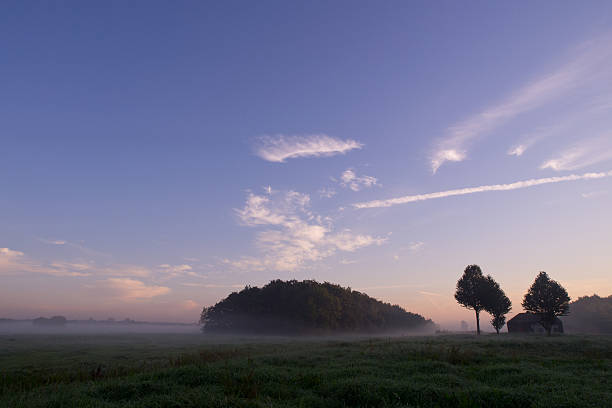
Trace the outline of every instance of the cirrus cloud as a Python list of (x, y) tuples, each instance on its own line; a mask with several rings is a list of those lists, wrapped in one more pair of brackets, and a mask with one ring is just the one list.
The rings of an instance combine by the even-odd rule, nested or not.
[(141, 281), (129, 278), (109, 278), (109, 279), (97, 282), (101, 288), (110, 290), (116, 297), (124, 300), (147, 299), (166, 294), (170, 292), (170, 288), (162, 286), (148, 285)]
[(8, 249), (10, 248), (0, 248), (0, 257), (4, 257), (6, 259), (14, 258), (23, 256), (24, 254), (25, 253), (19, 251)]
[(549, 169), (557, 171), (574, 170), (596, 164), (605, 161), (612, 160), (612, 135), (607, 137), (587, 140), (579, 142), (570, 148), (558, 154), (557, 156), (546, 161), (541, 165), (540, 169)]
[(52, 239), (40, 238), (39, 240), (44, 243), (52, 245), (65, 245), (67, 242), (64, 240)]
[(289, 159), (295, 158), (316, 157), (326, 157), (345, 153), (354, 149), (361, 149), (364, 145), (352, 139), (343, 140), (323, 134), (313, 134), (311, 135), (286, 135), (264, 136), (259, 139), (255, 151), (258, 156), (266, 161), (282, 163)]
[(103, 265), (97, 264), (92, 261), (84, 261), (80, 260), (74, 261), (59, 260), (47, 261), (36, 259), (21, 252), (7, 248), (0, 248), (0, 274), (41, 274), (62, 277), (112, 276), (127, 277), (146, 277), (151, 275), (151, 270), (145, 266), (120, 264)]
[[(552, 107), (558, 109), (566, 104), (569, 98), (574, 98), (573, 102), (579, 104), (573, 110), (588, 111), (592, 94), (585, 99), (581, 93), (583, 89), (591, 87), (600, 92), (603, 87), (609, 93), (610, 73), (609, 66), (612, 61), (612, 48), (608, 47), (612, 37), (609, 33), (585, 43), (573, 51), (565, 63), (561, 64), (558, 68), (519, 88), (498, 104), (494, 104), (471, 116), (448, 127), (445, 136), (438, 141), (430, 156), (430, 165), (434, 175), (442, 165), (448, 162), (460, 162), (466, 159), (470, 145), (477, 140), (490, 135), (497, 129), (520, 115), (545, 106), (549, 107), (558, 102), (563, 102)], [(538, 135), (522, 142), (509, 150), (508, 155), (521, 156), (527, 148), (542, 137)], [(578, 88), (581, 92), (572, 93)]]
[(163, 272), (166, 278), (172, 278), (178, 276), (184, 275), (193, 276), (198, 276), (193, 270), (192, 266), (187, 264), (174, 265), (166, 264), (162, 264), (158, 266)]
[(340, 185), (343, 187), (348, 188), (355, 192), (359, 191), (364, 188), (369, 188), (373, 186), (377, 185), (378, 181), (375, 177), (364, 175), (358, 176), (353, 169), (347, 169), (341, 174), (340, 181)]
[(8, 248), (0, 248), (0, 274), (7, 275), (11, 275), (27, 273), (42, 274), (57, 276), (64, 276), (81, 277), (91, 275), (88, 271), (90, 267), (86, 264), (65, 262), (52, 262), (50, 263), (38, 262), (30, 258), (20, 251), (12, 250)]

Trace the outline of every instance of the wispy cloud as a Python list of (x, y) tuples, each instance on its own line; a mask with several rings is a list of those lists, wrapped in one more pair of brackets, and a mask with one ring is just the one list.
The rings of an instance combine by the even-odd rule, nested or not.
[(293, 135), (289, 136), (285, 135), (265, 136), (260, 138), (255, 149), (257, 155), (261, 158), (268, 161), (281, 163), (288, 159), (304, 157), (324, 157), (342, 154), (354, 149), (360, 149), (364, 145), (352, 139), (343, 140), (323, 134), (314, 134), (301, 136)]
[(340, 186), (351, 189), (353, 191), (359, 191), (364, 188), (369, 188), (373, 186), (377, 185), (378, 180), (374, 177), (365, 175), (358, 176), (353, 169), (347, 169), (341, 174), (340, 181)]
[(10, 248), (0, 248), (0, 256), (5, 258), (6, 259), (14, 259), (19, 257), (23, 257), (24, 253), (19, 251), (8, 249)]
[(417, 252), (423, 249), (424, 245), (425, 245), (424, 242), (418, 241), (416, 242), (412, 242), (409, 246), (410, 251), (415, 252)]
[(264, 259), (249, 257), (243, 257), (239, 259), (233, 259), (225, 258), (220, 262), (225, 265), (239, 270), (248, 271), (262, 271), (268, 269), (270, 263), (271, 263), (269, 259)]
[(247, 201), (243, 209), (237, 209), (236, 212), (241, 222), (246, 226), (269, 225), (279, 225), (286, 221), (286, 216), (280, 211), (274, 211), (268, 207), (272, 200), (268, 197), (256, 195), (251, 193), (247, 196)]
[(601, 190), (603, 191), (594, 191), (580, 194), (582, 195), (580, 196), (586, 199), (592, 199), (604, 196), (606, 196), (608, 193), (609, 192)]
[(570, 148), (562, 152), (555, 157), (546, 161), (541, 165), (541, 169), (551, 169), (557, 171), (574, 170), (610, 160), (612, 160), (612, 134), (607, 137), (587, 140), (579, 142)]
[(467, 155), (466, 149), (463, 145), (468, 138), (451, 138), (453, 139), (448, 139), (440, 143), (438, 149), (432, 154), (431, 161), (432, 172), (435, 174), (442, 165), (447, 162), (460, 162), (466, 159)]
[(370, 290), (391, 289), (401, 289), (418, 287), (420, 285), (404, 284), (397, 284), (399, 285), (394, 285), (374, 286), (370, 286), (357, 288), (356, 290), (361, 291)]
[(76, 249), (84, 255), (90, 257), (103, 257), (110, 258), (110, 255), (90, 248), (83, 246), (83, 241), (77, 242), (71, 242), (66, 240), (60, 239), (37, 238), (42, 242), (50, 245), (54, 245), (72, 248)]
[[(445, 162), (459, 162), (467, 159), (468, 149), (471, 143), (480, 138), (490, 134), (496, 129), (521, 114), (539, 108), (554, 99), (576, 88), (583, 83), (595, 79), (600, 72), (600, 68), (609, 62), (612, 50), (609, 46), (610, 35), (602, 37), (584, 44), (576, 50), (566, 63), (554, 71), (520, 88), (499, 104), (488, 107), (479, 113), (449, 127), (446, 136), (438, 142), (430, 157), (430, 164), (434, 174)], [(520, 156), (529, 146), (524, 143), (512, 148), (508, 154)]]
[(196, 283), (195, 283), (183, 283), (180, 285), (188, 287), (214, 288), (242, 288), (246, 285), (235, 284), (231, 285), (216, 284)]
[(520, 157), (529, 149), (536, 144), (544, 140), (555, 136), (566, 135), (574, 133), (584, 133), (584, 129), (590, 127), (595, 123), (600, 123), (607, 127), (609, 126), (609, 119), (612, 108), (612, 103), (610, 103), (610, 95), (593, 99), (591, 95), (585, 98), (578, 98), (572, 103), (570, 112), (561, 112), (555, 111), (550, 124), (538, 127), (523, 134), (519, 139), (520, 141), (512, 146), (508, 151), (508, 155)]
[(181, 309), (188, 310), (192, 310), (197, 309), (201, 307), (201, 305), (191, 299), (190, 299), (180, 302), (180, 305)]
[[(422, 250), (425, 244), (423, 242), (419, 241), (413, 241), (406, 247), (400, 248), (400, 252), (404, 252), (407, 250), (411, 252), (412, 253), (416, 253)], [(395, 254), (394, 253), (393, 258), (395, 261), (399, 261), (401, 257), (400, 258), (400, 254)]]
[(26, 273), (43, 274), (57, 276), (64, 276), (81, 277), (91, 275), (88, 271), (89, 266), (85, 264), (61, 262), (41, 263), (31, 259), (22, 252), (5, 248), (0, 248), (0, 275), (9, 275)]
[(571, 181), (599, 179), (612, 176), (612, 171), (607, 172), (593, 173), (587, 173), (580, 175), (573, 175), (535, 179), (533, 179), (506, 184), (487, 185), (423, 194), (413, 195), (383, 200), (377, 200), (353, 204), (353, 207), (359, 209), (388, 207), (396, 205), (441, 198), (487, 192), (496, 191), (507, 191), (542, 185), (547, 184)]
[(40, 241), (47, 244), (54, 245), (65, 245), (67, 242), (64, 240), (51, 239), (39, 238)]
[(111, 276), (130, 277), (146, 277), (151, 275), (151, 270), (147, 267), (136, 265), (112, 264), (114, 265), (99, 265), (91, 261), (84, 262), (82, 261), (65, 261), (61, 260), (47, 261), (42, 261), (34, 259), (19, 251), (12, 250), (8, 248), (0, 248), (0, 274), (21, 274), (25, 273), (42, 274), (63, 277)]
[(425, 291), (419, 291), (418, 293), (422, 295), (429, 296), (439, 297), (444, 296), (438, 293), (431, 292)]
[(125, 277), (123, 276), (136, 277), (147, 277), (151, 275), (151, 270), (147, 267), (139, 265), (128, 265), (118, 264), (106, 266), (107, 265), (101, 265), (91, 264), (88, 270), (89, 274), (101, 276), (118, 276)]
[(523, 143), (513, 147), (508, 151), (508, 155), (518, 156), (522, 156), (525, 151), (529, 148), (531, 144), (527, 143)]
[(129, 278), (110, 278), (99, 282), (98, 281), (98, 286), (103, 289), (107, 289), (112, 292), (112, 294), (124, 300), (147, 299), (166, 294), (170, 292), (170, 288), (162, 286), (151, 285), (147, 285), (142, 281)]
[(318, 193), (321, 198), (331, 198), (338, 193), (332, 188), (323, 188), (319, 190)]
[(225, 259), (225, 264), (236, 268), (250, 270), (262, 270), (267, 269), (283, 271), (289, 271), (297, 269), (306, 263), (321, 260), (334, 254), (338, 251), (353, 252), (366, 246), (382, 244), (386, 238), (378, 238), (363, 234), (357, 234), (347, 229), (340, 231), (334, 231), (331, 218), (314, 214), (309, 208), (310, 198), (307, 194), (291, 191), (275, 197), (266, 197), (249, 194), (244, 208), (235, 210), (242, 225), (254, 227), (265, 227), (257, 235), (255, 243), (264, 256), (254, 258), (246, 257), (235, 260)]
[(173, 265), (166, 264), (162, 264), (158, 266), (163, 272), (166, 278), (170, 278), (182, 275), (197, 276), (197, 275), (193, 270), (192, 266), (187, 264)]
[(94, 269), (91, 264), (86, 263), (72, 262), (68, 262), (56, 261), (48, 264), (48, 267), (52, 269), (57, 275), (64, 274), (71, 276), (87, 276), (91, 274)]

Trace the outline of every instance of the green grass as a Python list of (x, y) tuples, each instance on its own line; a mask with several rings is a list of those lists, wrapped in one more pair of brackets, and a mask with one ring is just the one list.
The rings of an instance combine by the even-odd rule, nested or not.
[(159, 334), (155, 335), (106, 335), (98, 336), (24, 335), (0, 336), (0, 407), (356, 407), (595, 407), (612, 406), (612, 338), (602, 336), (516, 337), (507, 335), (414, 337), (341, 340), (242, 339), (212, 338), (197, 334)]

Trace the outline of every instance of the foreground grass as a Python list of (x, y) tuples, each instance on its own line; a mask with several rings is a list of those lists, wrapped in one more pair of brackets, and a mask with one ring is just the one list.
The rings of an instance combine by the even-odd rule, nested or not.
[(197, 334), (165, 335), (52, 336), (40, 335), (0, 336), (0, 407), (358, 407), (593, 407), (612, 406), (612, 337), (566, 337), (454, 336), (303, 341), (277, 339), (213, 339)]

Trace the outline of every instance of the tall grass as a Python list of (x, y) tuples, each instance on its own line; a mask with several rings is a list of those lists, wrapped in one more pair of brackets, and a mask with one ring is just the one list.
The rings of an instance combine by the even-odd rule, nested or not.
[(79, 338), (52, 336), (45, 339), (29, 336), (15, 337), (13, 341), (0, 336), (0, 406), (15, 407), (235, 407), (510, 407), (591, 407), (612, 406), (612, 337), (561, 336), (549, 338), (534, 336), (453, 336), (297, 341), (293, 339), (244, 339), (238, 342), (219, 344), (202, 335), (146, 335), (101, 337)]

